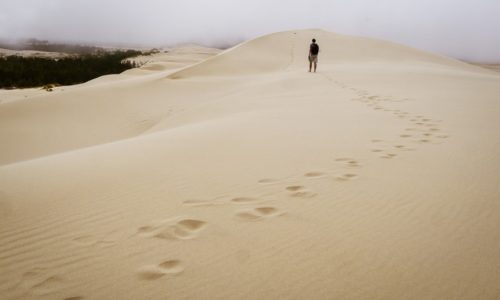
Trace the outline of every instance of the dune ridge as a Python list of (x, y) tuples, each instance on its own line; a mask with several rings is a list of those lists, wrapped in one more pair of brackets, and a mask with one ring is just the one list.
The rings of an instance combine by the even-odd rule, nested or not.
[[(198, 48), (160, 55), (137, 69), (48, 93), (4, 99), (0, 92), (0, 285), (1, 299), (407, 299), (497, 299), (500, 257), (499, 151), (500, 75), (448, 58), (373, 39), (344, 36), (320, 30), (296, 30), (266, 35), (222, 52)], [(318, 73), (307, 73), (307, 49), (313, 36), (321, 46)]]

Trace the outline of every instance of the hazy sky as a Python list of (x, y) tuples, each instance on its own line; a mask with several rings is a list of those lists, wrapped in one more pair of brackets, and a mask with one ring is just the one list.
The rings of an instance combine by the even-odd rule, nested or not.
[(57, 41), (71, 41), (107, 44), (145, 44), (155, 46), (192, 42), (210, 45), (230, 44), (276, 31), (306, 28), (320, 28), (340, 33), (380, 38), (459, 58), (488, 62), (500, 62), (500, 0), (278, 0), (94, 0), (0, 0), (0, 39), (28, 38), (32, 37)]

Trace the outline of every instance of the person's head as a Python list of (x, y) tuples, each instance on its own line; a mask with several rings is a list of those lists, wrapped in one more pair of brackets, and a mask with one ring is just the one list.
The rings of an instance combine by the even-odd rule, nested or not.
[(314, 43), (316, 43), (316, 39), (313, 38), (312, 41)]

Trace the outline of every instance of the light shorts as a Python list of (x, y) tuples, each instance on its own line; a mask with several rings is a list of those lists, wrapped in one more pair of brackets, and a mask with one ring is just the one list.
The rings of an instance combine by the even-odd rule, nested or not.
[(312, 63), (317, 63), (318, 61), (318, 55), (310, 55), (309, 57), (309, 61)]

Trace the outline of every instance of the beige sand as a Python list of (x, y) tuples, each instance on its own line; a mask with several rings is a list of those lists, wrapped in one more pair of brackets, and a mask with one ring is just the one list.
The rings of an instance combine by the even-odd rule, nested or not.
[[(141, 70), (59, 91), (0, 104), (0, 287), (1, 299), (499, 299), (500, 261), (500, 74), (439, 56), (380, 41), (343, 36), (319, 30), (275, 33), (245, 43), (202, 62), (174, 72), (153, 63)], [(314, 36), (321, 46), (318, 74), (307, 73), (307, 47)]]

